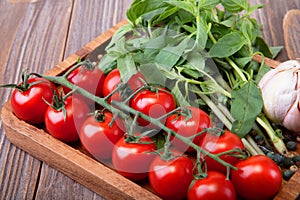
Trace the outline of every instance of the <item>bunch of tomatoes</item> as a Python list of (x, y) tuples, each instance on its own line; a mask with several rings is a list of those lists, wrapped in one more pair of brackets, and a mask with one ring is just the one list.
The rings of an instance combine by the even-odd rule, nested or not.
[[(245, 153), (244, 145), (239, 137), (228, 130), (213, 131), (213, 125), (208, 114), (199, 108), (191, 106), (183, 107), (178, 106), (174, 97), (168, 89), (162, 86), (145, 86), (146, 78), (139, 72), (131, 77), (127, 83), (122, 83), (119, 70), (115, 68), (105, 75), (98, 67), (87, 68), (83, 65), (65, 74), (66, 80), (96, 96), (102, 98), (114, 107), (119, 108), (114, 102), (119, 102), (139, 113), (134, 115), (126, 110), (122, 112), (129, 114), (131, 120), (125, 120), (117, 115), (86, 97), (78, 94), (74, 88), (60, 87), (44, 78), (24, 76), (22, 83), (16, 85), (11, 98), (11, 103), (13, 111), (17, 117), (31, 124), (44, 124), (47, 131), (54, 137), (64, 142), (69, 143), (79, 140), (87, 151), (95, 158), (100, 161), (110, 161), (117, 172), (134, 182), (148, 179), (154, 192), (164, 199), (238, 199), (270, 199), (275, 196), (280, 189), (282, 180), (281, 170), (269, 157), (262, 155), (241, 158), (241, 153)], [(166, 128), (161, 130), (161, 125)], [(220, 160), (228, 164), (221, 163)]]

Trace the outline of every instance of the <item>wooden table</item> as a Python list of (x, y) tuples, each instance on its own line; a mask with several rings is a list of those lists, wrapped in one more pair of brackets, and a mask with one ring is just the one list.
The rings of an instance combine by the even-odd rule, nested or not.
[[(41, 73), (45, 72), (80, 48), (85, 44), (121, 20), (126, 18), (126, 10), (130, 4), (131, 0), (0, 0), (0, 77), (0, 84), (20, 82), (20, 73), (25, 70)], [(103, 199), (103, 198), (44, 163), (11, 144), (5, 135), (2, 123), (0, 119), (0, 199)], [(252, 14), (263, 26), (263, 36), (270, 45), (286, 45), (286, 49), (282, 51), (277, 59), (283, 61), (292, 58), (300, 57), (299, 27), (300, 17), (290, 23), (291, 28), (283, 32), (283, 18), (287, 11), (293, 9), (300, 9), (300, 0), (250, 0), (251, 4), (263, 3), (266, 7)], [(11, 90), (0, 89), (0, 105), (2, 106), (9, 98)], [(300, 16), (299, 12), (295, 11), (296, 15)]]

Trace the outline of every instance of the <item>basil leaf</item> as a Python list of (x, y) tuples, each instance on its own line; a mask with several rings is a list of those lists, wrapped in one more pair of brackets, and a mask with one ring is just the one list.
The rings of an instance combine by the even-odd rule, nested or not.
[(140, 71), (144, 76), (146, 78), (146, 82), (150, 84), (152, 84), (165, 85), (167, 77), (156, 67), (158, 66), (154, 63), (148, 63), (146, 64), (140, 65), (139, 70), (140, 68)]
[(203, 49), (206, 47), (206, 43), (207, 43), (208, 36), (207, 32), (206, 27), (203, 23), (204, 22), (199, 21), (197, 24), (197, 37), (196, 35), (197, 40), (198, 41), (196, 41), (200, 48)]
[(217, 43), (212, 46), (209, 52), (208, 52), (211, 57), (216, 57), (221, 58), (228, 57), (232, 55), (241, 49), (246, 42), (247, 41), (245, 37), (239, 32), (233, 32), (228, 34), (227, 34), (218, 40)]
[(182, 55), (188, 44), (189, 38), (186, 38), (180, 42), (177, 46), (168, 46), (162, 49), (158, 54), (155, 59), (155, 62), (167, 68), (165, 69), (171, 70), (172, 67), (178, 62)]
[(136, 67), (132, 56), (130, 55), (132, 54), (127, 54), (124, 56), (122, 56), (117, 59), (117, 68), (118, 68), (120, 72), (121, 80), (126, 83), (127, 83), (129, 79), (130, 79), (132, 75), (137, 73)]
[(138, 18), (147, 13), (151, 12), (155, 10), (160, 9), (163, 7), (164, 2), (160, 0), (142, 0), (144, 1), (139, 0), (135, 0), (131, 5), (129, 9), (127, 10), (126, 15), (128, 19), (129, 20), (134, 24)]
[(178, 11), (178, 7), (169, 6), (165, 8), (164, 9), (157, 19), (155, 19), (153, 23), (152, 24), (152, 25), (156, 25), (160, 23), (164, 20), (166, 19)]
[(249, 4), (247, 0), (221, 0), (221, 2), (225, 9), (230, 12), (241, 12), (243, 10), (248, 10), (249, 8)]
[(171, 92), (174, 96), (177, 101), (177, 103), (180, 107), (189, 106), (190, 106), (190, 102), (189, 104), (187, 100), (186, 100), (187, 98), (183, 95), (179, 86), (179, 81), (177, 81), (175, 85), (171, 91)]
[(244, 57), (240, 58), (234, 59), (235, 62), (240, 68), (244, 68), (252, 59), (251, 57)]
[(264, 54), (264, 56), (269, 57), (267, 58), (272, 58), (276, 57), (279, 52), (280, 51), (282, 47), (279, 46), (277, 47), (270, 48), (263, 38), (262, 37), (258, 37), (257, 36), (256, 41), (255, 45), (257, 49), (258, 47), (258, 50)]
[(199, 0), (198, 2), (200, 10), (201, 9), (209, 10), (215, 8), (220, 2), (220, 0)]
[(269, 47), (272, 54), (272, 59), (276, 58), (277, 56), (281, 50), (282, 48), (283, 50), (283, 46), (277, 46), (273, 47)]
[(232, 96), (231, 109), (230, 111), (232, 115), (235, 120), (232, 127), (231, 131), (235, 133), (240, 137), (243, 137), (252, 129), (257, 116), (261, 113), (263, 105), (263, 101), (261, 95), (261, 94), (256, 84), (251, 80), (249, 80), (243, 87), (238, 90), (233, 90), (231, 94)]
[(105, 48), (106, 51), (116, 44), (116, 42), (126, 35), (128, 33), (131, 31), (132, 31), (132, 26), (130, 24), (126, 24), (119, 28), (116, 32), (112, 37), (112, 38), (109, 43)]
[(196, 12), (195, 8), (196, 6), (190, 1), (178, 1), (173, 0), (169, 1), (164, 1), (168, 4), (175, 6), (188, 12), (195, 16), (197, 12)]

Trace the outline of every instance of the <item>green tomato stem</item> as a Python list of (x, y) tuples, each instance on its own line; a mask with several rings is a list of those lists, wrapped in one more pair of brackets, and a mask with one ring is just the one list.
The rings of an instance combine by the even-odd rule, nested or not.
[[(179, 139), (193, 148), (197, 151), (199, 151), (204, 154), (208, 156), (225, 166), (233, 169), (237, 169), (236, 167), (225, 161), (221, 159), (218, 155), (212, 154), (195, 144), (190, 141), (190, 139), (183, 136), (168, 128), (163, 124), (162, 124), (160, 120), (150, 117), (130, 107), (122, 102), (119, 102), (112, 100), (111, 105), (103, 98), (98, 97), (79, 87), (69, 82), (66, 78), (62, 76), (58, 77), (39, 75), (41, 77), (58, 84), (63, 85), (70, 88), (74, 88), (78, 94), (80, 94), (92, 100), (102, 106), (106, 108), (110, 111), (115, 114), (117, 114), (122, 118), (126, 120), (126, 119), (130, 118), (130, 115), (126, 114), (124, 110), (133, 115), (138, 115), (142, 118), (155, 125), (165, 132), (169, 133), (169, 132)], [(112, 106), (113, 105), (117, 106), (116, 107)]]

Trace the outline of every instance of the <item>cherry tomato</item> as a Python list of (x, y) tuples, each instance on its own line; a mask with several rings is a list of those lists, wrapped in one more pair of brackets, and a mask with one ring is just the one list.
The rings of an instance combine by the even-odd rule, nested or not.
[(152, 152), (156, 150), (155, 144), (150, 138), (146, 136), (140, 139), (139, 143), (134, 143), (128, 142), (122, 137), (115, 145), (112, 152), (112, 162), (113, 166), (120, 174), (129, 179), (134, 180), (140, 180), (146, 178), (148, 174), (149, 167), (152, 161), (155, 156)]
[[(107, 96), (116, 88), (119, 83), (121, 83), (121, 78), (119, 70), (117, 68), (108, 73), (103, 84), (103, 95), (106, 96)], [(145, 78), (142, 73), (138, 72), (132, 76), (128, 81), (128, 83), (133, 92), (144, 85), (144, 82), (141, 80), (145, 80)], [(111, 101), (112, 100), (119, 101), (120, 103), (121, 99), (121, 96), (119, 92), (117, 92), (113, 94), (112, 97), (108, 99), (109, 104)]]
[(150, 166), (149, 175), (149, 180), (150, 184), (153, 189), (158, 195), (164, 199), (170, 200), (183, 199), (186, 197), (188, 190), (190, 184), (193, 179), (193, 163), (189, 158), (185, 156), (179, 155), (178, 156), (179, 152), (174, 152), (173, 156), (174, 155), (178, 155), (173, 158), (174, 159), (168, 160), (163, 160), (160, 156), (156, 156)]
[(56, 138), (64, 142), (73, 142), (79, 139), (78, 133), (79, 135), (80, 128), (90, 112), (88, 106), (81, 100), (77, 98), (73, 98), (73, 96), (69, 96), (64, 102), (64, 106), (66, 113), (65, 117), (62, 109), (56, 109), (51, 106), (48, 107), (45, 114), (45, 122), (46, 128), (51, 135)]
[(188, 200), (235, 200), (236, 196), (235, 189), (231, 181), (226, 179), (226, 176), (221, 173), (213, 171), (209, 171), (208, 173), (207, 171), (207, 177), (193, 181), (190, 188), (188, 192)]
[(105, 78), (105, 74), (97, 67), (92, 68), (94, 69), (87, 69), (81, 70), (78, 76), (77, 82), (77, 86), (78, 86), (88, 91), (96, 96), (101, 97), (103, 96), (102, 89)]
[[(191, 115), (190, 117), (187, 113), (183, 111), (176, 113), (170, 116), (166, 119), (166, 126), (181, 135), (186, 137), (190, 137), (200, 132), (205, 128), (209, 128), (211, 122), (209, 117), (207, 113), (206, 113), (202, 110), (198, 108), (189, 106), (191, 107), (189, 107), (184, 108), (189, 110)], [(171, 140), (174, 147), (184, 152), (184, 151), (191, 152), (195, 150), (187, 144), (186, 144), (179, 139), (173, 136), (172, 136)], [(201, 134), (193, 139), (193, 143), (197, 144), (199, 143), (201, 138), (202, 138), (206, 135), (205, 134)]]
[[(162, 88), (158, 88), (157, 90), (148, 90), (150, 89), (140, 91), (132, 98), (131, 103), (131, 107), (136, 110), (153, 118), (158, 118), (167, 113), (175, 109), (176, 107), (176, 102), (174, 98), (171, 93), (166, 90)], [(138, 118), (138, 123), (143, 126), (147, 126), (149, 128), (157, 128), (154, 125), (149, 123), (149, 122), (142, 118)], [(162, 122), (163, 123), (165, 122), (165, 118)]]
[(121, 139), (125, 132), (119, 127), (119, 123), (122, 123), (120, 119), (118, 121), (114, 121), (110, 127), (110, 124), (113, 118), (113, 114), (109, 111), (105, 111), (104, 113), (97, 114), (86, 119), (81, 128), (79, 137), (82, 144), (89, 153), (94, 157), (99, 160), (103, 160), (111, 158), (112, 150), (116, 142)]
[[(244, 146), (240, 138), (235, 134), (225, 129), (224, 133), (219, 136), (215, 134), (211, 133), (207, 133), (205, 137), (200, 141), (199, 146), (203, 149), (213, 154), (217, 154), (225, 152), (230, 150), (239, 149), (243, 150)], [(226, 174), (227, 170), (225, 166), (214, 160), (208, 156), (206, 156), (205, 159), (207, 165), (207, 169), (209, 170), (221, 172), (221, 173)], [(231, 165), (235, 165), (239, 160), (236, 157), (225, 154), (219, 157), (221, 158), (221, 159), (231, 164)]]
[[(82, 70), (82, 66), (81, 66), (77, 68), (68, 75), (67, 78), (68, 81), (73, 84), (76, 84), (78, 80), (78, 76), (81, 70)], [(62, 86), (64, 93), (66, 94), (71, 91), (71, 89), (65, 86)]]
[(266, 156), (262, 155), (255, 155), (239, 162), (236, 164), (237, 170), (231, 170), (231, 179), (234, 186), (238, 194), (245, 199), (251, 200), (255, 199), (256, 200), (261, 200), (272, 199), (279, 191), (281, 186), (282, 180), (282, 174), (280, 169), (273, 160)]
[[(45, 79), (39, 78), (29, 78), (27, 83), (32, 85), (27, 88), (23, 91), (16, 89), (12, 92), (11, 103), (12, 109), (15, 115), (19, 118), (31, 124), (39, 124), (44, 122), (44, 116), (48, 106), (45, 101), (52, 103), (53, 94), (58, 92), (54, 84)], [(19, 84), (22, 85), (23, 83)]]
[[(103, 85), (105, 77), (105, 74), (97, 67), (95, 67), (91, 69), (81, 66), (79, 67), (69, 74), (67, 78), (69, 82), (73, 83), (73, 84), (82, 88), (96, 96), (101, 97), (103, 97), (102, 90)], [(72, 94), (77, 98), (80, 98), (88, 104), (91, 105), (95, 103), (91, 100), (76, 93)], [(70, 89), (64, 86), (63, 85), (63, 89), (65, 93), (65, 94), (71, 91)]]

